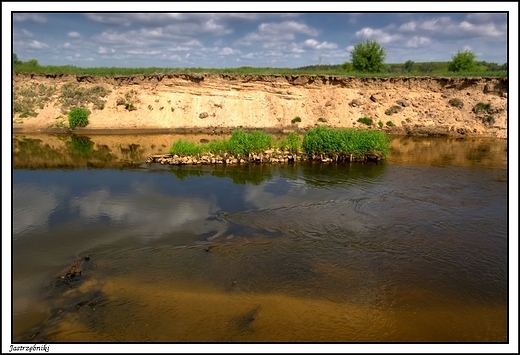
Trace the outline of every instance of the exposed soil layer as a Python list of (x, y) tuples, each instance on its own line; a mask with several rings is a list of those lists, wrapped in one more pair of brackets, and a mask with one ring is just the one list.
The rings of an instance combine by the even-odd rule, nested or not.
[[(124, 132), (133, 131), (225, 133), (238, 127), (278, 132), (307, 129), (320, 125), (334, 127), (380, 129), (393, 134), (453, 136), (458, 137), (470, 136), (507, 138), (508, 115), (507, 108), (508, 78), (430, 78), (426, 77), (364, 78), (328, 76), (195, 74), (174, 74), (119, 76), (114, 77), (46, 74), (15, 74), (13, 78), (14, 91), (40, 84), (55, 89), (46, 100), (35, 109), (36, 117), (20, 117), (19, 112), (13, 116), (13, 132), (38, 132), (64, 130), (68, 126), (67, 113), (62, 94), (63, 85), (73, 83), (84, 89), (100, 86), (109, 91), (107, 96), (97, 98), (105, 102), (100, 105), (99, 101), (84, 103), (91, 112), (88, 126), (76, 130), (91, 133)], [(371, 126), (357, 121), (364, 117), (373, 118)]]

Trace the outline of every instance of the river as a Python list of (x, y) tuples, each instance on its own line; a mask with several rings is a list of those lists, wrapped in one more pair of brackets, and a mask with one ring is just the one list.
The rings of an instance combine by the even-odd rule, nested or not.
[[(169, 167), (142, 164), (148, 154), (165, 152), (177, 136), (165, 135), (100, 136), (78, 137), (47, 135), (14, 135), (13, 140), (12, 313), (14, 342), (342, 342), (365, 343), (421, 342), (508, 342), (508, 181), (506, 140), (393, 137), (391, 155), (384, 163), (316, 164)], [(76, 258), (90, 257), (80, 278), (69, 283), (58, 283), (64, 271)], [(188, 138), (198, 142), (213, 137), (192, 135)]]

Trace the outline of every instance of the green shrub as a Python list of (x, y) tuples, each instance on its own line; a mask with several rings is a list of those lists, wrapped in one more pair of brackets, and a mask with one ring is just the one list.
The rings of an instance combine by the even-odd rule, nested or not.
[(385, 124), (390, 127), (391, 127), (395, 126), (392, 121), (389, 121)]
[(460, 109), (462, 109), (463, 105), (463, 103), (460, 99), (456, 98), (452, 98), (454, 99), (450, 99), (449, 102), (450, 105), (456, 107)]
[(70, 128), (73, 129), (77, 127), (86, 127), (88, 124), (88, 118), (90, 114), (90, 111), (84, 108), (79, 107), (75, 107), (70, 111), (68, 115), (69, 125)]
[(401, 106), (394, 105), (385, 111), (385, 114), (388, 115), (392, 115), (392, 114), (400, 112), (402, 108), (401, 107)]
[(378, 123), (379, 127), (382, 128), (383, 126), (383, 122), (380, 120)]
[(491, 103), (485, 103), (479, 102), (472, 109), (474, 113), (478, 113), (482, 111), (487, 112), (489, 112), (491, 108)]
[(361, 117), (363, 118), (359, 118), (357, 121), (364, 124), (369, 126), (373, 124), (373, 122), (372, 118), (366, 117)]
[(186, 156), (190, 155), (195, 156), (200, 154), (203, 152), (202, 147), (194, 143), (180, 139), (174, 143), (173, 144), (169, 151), (170, 154), (176, 154), (182, 156)]
[(482, 120), (484, 124), (490, 125), (494, 124), (495, 120), (493, 116), (492, 115), (488, 115), (486, 116), (482, 119)]
[(301, 144), (301, 139), (297, 132), (292, 132), (284, 138), (282, 140), (279, 145), (280, 148), (289, 150), (291, 153), (296, 154), (299, 152)]
[(361, 157), (366, 154), (371, 153), (380, 153), (384, 155), (388, 155), (390, 150), (389, 145), (390, 139), (388, 135), (380, 131), (375, 131), (348, 129), (332, 129), (322, 126), (307, 131), (303, 138), (302, 148), (306, 155), (323, 154), (352, 154), (357, 157)]
[(327, 121), (325, 118), (321, 117), (319, 119), (318, 117), (318, 122), (326, 123)]
[(405, 72), (410, 73), (413, 71), (414, 61), (410, 60), (409, 60), (404, 63), (404, 68)]
[(233, 131), (232, 135), (229, 140), (228, 145), (228, 150), (231, 154), (236, 155), (243, 155), (245, 156), (251, 153), (257, 153), (263, 150), (271, 148), (273, 144), (273, 137), (260, 130), (256, 130), (250, 133), (247, 133), (240, 129), (237, 129)]
[(294, 124), (298, 122), (301, 122), (301, 118), (297, 116), (298, 117), (296, 117), (290, 121), (292, 122), (290, 123)]

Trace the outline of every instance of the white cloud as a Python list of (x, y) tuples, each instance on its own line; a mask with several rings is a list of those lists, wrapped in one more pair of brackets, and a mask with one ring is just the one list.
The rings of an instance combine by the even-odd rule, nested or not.
[(24, 37), (27, 37), (32, 38), (33, 36), (34, 35), (30, 32), (24, 29), (22, 29), (21, 32)]
[(64, 48), (71, 48), (72, 46), (73, 45), (69, 42), (65, 42), (62, 46)]
[(361, 30), (356, 32), (354, 38), (360, 38), (374, 40), (384, 44), (394, 42), (402, 39), (402, 35), (392, 35), (380, 29), (374, 29), (366, 27)]
[(221, 55), (237, 55), (241, 54), (241, 52), (240, 50), (236, 50), (229, 47), (225, 47), (220, 50), (218, 54)]
[(441, 36), (450, 38), (459, 37), (494, 37), (505, 36), (505, 27), (498, 27), (492, 22), (482, 22), (484, 21), (488, 21), (491, 17), (486, 14), (474, 14), (474, 16), (468, 16), (466, 21), (463, 21), (459, 23), (455, 22), (449, 17), (444, 17), (436, 18), (424, 21), (410, 21), (400, 26), (398, 30), (401, 32), (418, 32), (423, 31), (437, 37)]
[(78, 32), (72, 31), (73, 32), (69, 32), (67, 36), (73, 38), (80, 38), (81, 36)]
[(304, 34), (312, 36), (316, 36), (320, 33), (318, 31), (304, 24), (293, 21), (286, 21), (279, 23), (263, 23), (259, 25), (257, 31), (248, 34), (242, 39), (237, 42), (239, 44), (246, 45), (250, 45), (254, 42), (263, 42), (263, 47), (272, 47), (273, 43), (294, 40), (296, 34)]
[(304, 42), (304, 46), (309, 48), (318, 49), (336, 49), (337, 47), (336, 43), (322, 42), (321, 43), (316, 40), (312, 39), (309, 39)]
[(46, 44), (35, 40), (31, 40), (33, 41), (27, 43), (27, 45), (29, 48), (40, 49), (49, 48), (49, 45)]
[(13, 20), (17, 22), (30, 22), (42, 24), (47, 22), (47, 19), (43, 16), (38, 14), (16, 13), (14, 14), (13, 15)]
[(429, 45), (431, 42), (432, 41), (428, 38), (424, 37), (415, 36), (411, 38), (406, 42), (406, 47), (412, 48), (416, 48)]

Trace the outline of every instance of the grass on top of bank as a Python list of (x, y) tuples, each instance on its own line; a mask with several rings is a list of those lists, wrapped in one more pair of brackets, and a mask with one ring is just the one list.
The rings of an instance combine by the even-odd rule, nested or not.
[(333, 129), (322, 126), (307, 131), (302, 137), (296, 132), (292, 132), (278, 141), (272, 136), (258, 129), (248, 133), (240, 129), (234, 130), (230, 138), (201, 144), (197, 144), (180, 139), (174, 142), (168, 154), (183, 156), (199, 156), (205, 154), (221, 154), (228, 153), (238, 157), (246, 157), (250, 154), (260, 153), (266, 150), (273, 149), (287, 150), (293, 154), (298, 154), (302, 153), (309, 156), (323, 154), (337, 155), (346, 154), (356, 157), (362, 157), (367, 154), (379, 154), (386, 158), (390, 151), (389, 143), (391, 138), (382, 131), (346, 129)]

